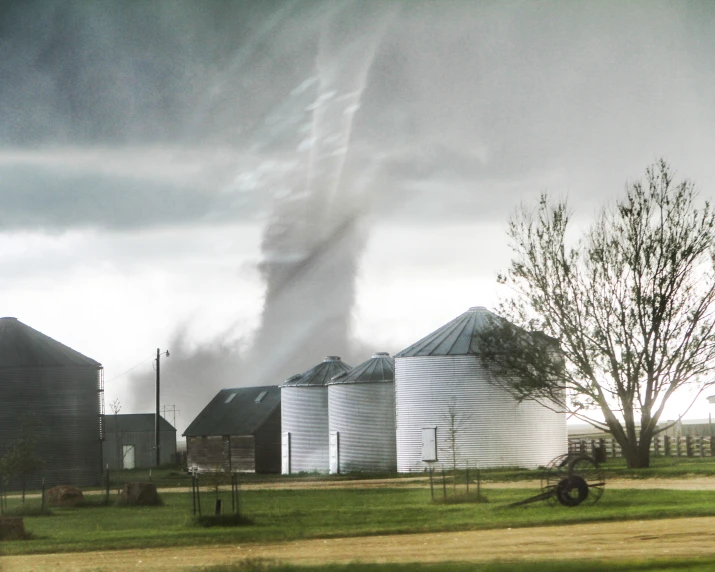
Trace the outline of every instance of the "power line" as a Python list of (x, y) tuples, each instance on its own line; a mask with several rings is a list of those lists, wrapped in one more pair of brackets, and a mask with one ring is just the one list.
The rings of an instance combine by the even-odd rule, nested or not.
[(149, 361), (155, 359), (153, 356), (151, 357), (143, 360), (134, 366), (122, 373), (114, 377), (109, 380), (105, 381), (105, 383), (108, 383), (117, 379), (123, 376)]
[(163, 416), (165, 420), (167, 417), (167, 413), (172, 413), (173, 415), (172, 426), (176, 428), (176, 414), (181, 412), (179, 411), (181, 410), (176, 409), (176, 405), (170, 405), (172, 406), (164, 405), (163, 408)]

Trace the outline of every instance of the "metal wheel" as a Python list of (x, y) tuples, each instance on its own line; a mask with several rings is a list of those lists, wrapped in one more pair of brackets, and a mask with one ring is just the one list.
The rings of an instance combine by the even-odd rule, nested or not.
[(605, 480), (603, 472), (591, 457), (579, 454), (566, 454), (552, 460), (543, 473), (541, 483), (542, 493), (552, 493), (548, 496), (549, 502), (558, 502), (565, 506), (577, 506), (583, 503), (593, 504), (601, 498), (605, 489)]

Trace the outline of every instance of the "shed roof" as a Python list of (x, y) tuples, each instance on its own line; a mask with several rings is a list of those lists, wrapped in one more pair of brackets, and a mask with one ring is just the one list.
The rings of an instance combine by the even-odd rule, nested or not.
[(69, 347), (30, 327), (13, 317), (1, 317), (0, 322), (0, 367), (12, 368), (35, 367), (83, 367), (102, 368), (101, 364)]
[(475, 355), (479, 353), (475, 343), (475, 333), (489, 326), (492, 320), (500, 318), (483, 307), (472, 307), (467, 311), (440, 328), (395, 355), (395, 358), (425, 356), (465, 355)]
[(281, 387), (314, 386), (326, 386), (332, 378), (342, 373), (349, 371), (351, 367), (343, 362), (339, 356), (327, 356), (323, 361), (312, 368), (301, 374), (293, 376), (284, 382)]
[[(155, 430), (155, 413), (143, 413), (141, 414), (106, 414), (104, 417), (104, 427), (106, 433), (129, 432), (149, 432), (153, 433)], [(160, 431), (177, 431), (167, 420), (160, 416), (159, 418), (160, 424)]]
[(183, 436), (249, 435), (253, 434), (280, 405), (280, 388), (276, 386), (260, 386), (222, 389), (191, 423), (184, 432)]
[(328, 385), (345, 384), (370, 383), (390, 383), (394, 382), (394, 359), (390, 357), (389, 353), (383, 352), (374, 353), (371, 358), (347, 372), (344, 372), (332, 378)]

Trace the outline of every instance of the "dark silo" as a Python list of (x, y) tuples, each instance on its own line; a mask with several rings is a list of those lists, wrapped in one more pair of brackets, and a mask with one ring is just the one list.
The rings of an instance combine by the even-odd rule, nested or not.
[[(101, 415), (103, 396), (103, 370), (102, 365), (13, 318), (0, 318), (0, 456), (5, 455), (12, 445), (22, 439), (32, 441), (32, 456), (39, 461), (39, 467), (28, 478), (27, 487), (38, 488), (44, 477), (47, 486), (66, 484), (81, 486), (99, 484), (102, 469), (101, 428)], [(17, 487), (17, 478), (11, 478), (11, 482)]]

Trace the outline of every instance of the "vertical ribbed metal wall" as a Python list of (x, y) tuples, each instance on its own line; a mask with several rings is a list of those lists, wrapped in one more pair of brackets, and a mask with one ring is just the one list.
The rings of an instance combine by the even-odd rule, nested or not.
[(374, 383), (332, 384), (328, 386), (329, 430), (339, 432), (339, 472), (361, 471), (382, 472), (396, 472), (395, 423), (395, 402), (394, 383)]
[[(450, 440), (450, 428), (455, 427), (457, 460), (459, 468), (467, 465), (484, 467), (515, 466), (534, 468), (545, 465), (555, 457), (567, 452), (567, 428), (565, 414), (555, 412), (534, 402), (519, 403), (504, 391), (490, 384), (487, 375), (476, 356), (458, 356), (395, 357), (396, 441), (398, 472), (421, 471), (428, 465), (422, 461), (422, 428), (437, 427), (438, 465), (452, 466), (452, 448)], [(451, 422), (450, 412), (454, 412), (454, 423)]]
[(38, 487), (44, 476), (47, 485), (68, 484), (83, 486), (99, 484), (102, 467), (102, 444), (100, 438), (100, 406), (98, 398), (101, 367), (49, 367), (0, 368), (0, 455), (20, 434), (20, 428), (24, 421), (29, 432), (36, 440), (35, 454), (44, 467), (31, 476), (29, 486)]
[(282, 474), (302, 472), (328, 472), (329, 460), (329, 446), (328, 387), (324, 386), (281, 387), (281, 431), (290, 433), (290, 472), (283, 459)]

